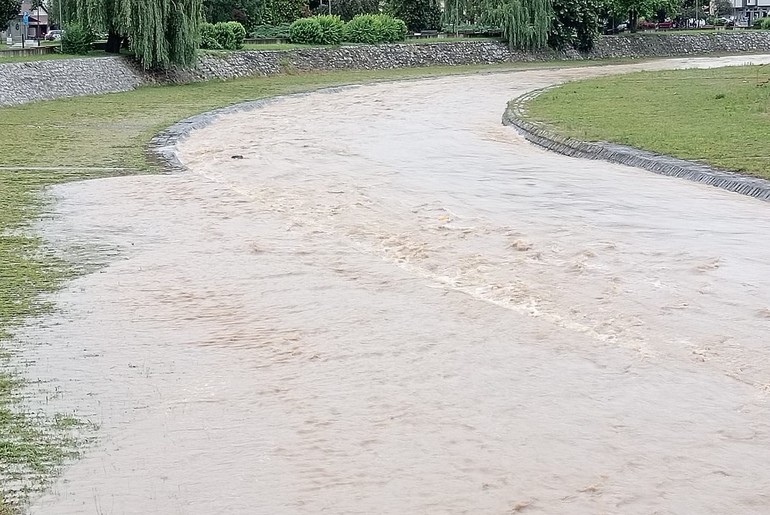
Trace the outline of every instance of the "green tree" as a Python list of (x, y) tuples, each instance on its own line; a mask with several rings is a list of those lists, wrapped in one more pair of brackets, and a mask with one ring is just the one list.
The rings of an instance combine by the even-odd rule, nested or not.
[(261, 12), (263, 2), (259, 0), (203, 0), (203, 12), (205, 20), (211, 23), (234, 21), (241, 23), (245, 27), (250, 30), (259, 23), (262, 17)]
[(441, 27), (441, 9), (436, 0), (389, 0), (386, 4), (386, 12), (396, 18), (404, 21), (409, 31), (416, 32), (420, 32), (426, 30), (439, 30)]
[(637, 29), (640, 18), (652, 19), (655, 17), (665, 17), (671, 15), (675, 16), (681, 10), (682, 0), (604, 0), (604, 6), (607, 11), (609, 17), (627, 19), (629, 28), (634, 33)]
[(588, 51), (592, 49), (598, 33), (599, 16), (602, 6), (598, 0), (552, 0), (552, 6), (554, 15), (548, 38), (549, 46), (560, 49), (570, 46), (582, 51)]
[[(349, 21), (358, 14), (375, 14), (380, 13), (380, 0), (331, 0), (331, 13), (338, 16), (345, 21)], [(324, 0), (324, 4), (316, 0), (311, 0), (310, 4), (312, 11), (318, 14), (326, 14), (329, 12), (328, 7), (328, 0)]]
[(713, 0), (711, 4), (711, 8), (715, 16), (725, 16), (732, 15), (734, 10), (732, 2), (729, 0)]
[(444, 0), (444, 8), (442, 16), (442, 23), (446, 25), (450, 25), (454, 27), (464, 24), (475, 24), (481, 17), (483, 9), (483, 4), (481, 0)]
[(503, 35), (511, 49), (529, 50), (546, 47), (551, 24), (552, 8), (551, 0), (485, 0), (481, 9), (480, 22), (502, 28)]
[[(475, 24), (479, 23), (492, 27), (500, 28), (510, 48), (526, 50), (545, 47), (548, 43), (549, 33), (551, 26), (551, 19), (554, 13), (554, 8), (551, 0), (445, 0), (444, 23), (448, 25), (457, 25), (467, 23)], [(566, 7), (570, 1), (565, 0), (562, 2)]]
[(21, 7), (21, 1), (17, 0), (0, 0), (0, 28), (4, 28), (8, 26), (8, 23), (18, 15), (20, 11)]
[(121, 42), (127, 39), (133, 52), (145, 68), (166, 68), (172, 64), (187, 66), (193, 64), (199, 44), (199, 25), (201, 18), (202, 0), (62, 0), (63, 24), (78, 23), (95, 32), (105, 32), (109, 34), (108, 44), (113, 52), (120, 47)]
[(277, 25), (285, 23), (290, 23), (304, 16), (308, 16), (310, 13), (309, 5), (307, 0), (264, 0), (259, 7), (257, 23), (262, 24)]

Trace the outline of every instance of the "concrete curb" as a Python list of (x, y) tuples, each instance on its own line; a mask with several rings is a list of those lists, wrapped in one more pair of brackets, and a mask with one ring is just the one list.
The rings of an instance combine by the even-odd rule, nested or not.
[(531, 99), (556, 86), (552, 86), (530, 92), (509, 102), (502, 119), (503, 125), (514, 126), (525, 139), (536, 145), (567, 156), (606, 161), (645, 169), (658, 174), (685, 179), (706, 184), (770, 202), (770, 181), (712, 167), (705, 164), (675, 158), (626, 146), (603, 142), (587, 142), (559, 135), (550, 130), (547, 125), (527, 120), (526, 105)]

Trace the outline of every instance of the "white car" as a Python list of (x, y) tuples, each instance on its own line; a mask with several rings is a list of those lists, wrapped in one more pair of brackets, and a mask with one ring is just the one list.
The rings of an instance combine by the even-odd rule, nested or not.
[(45, 39), (48, 41), (53, 41), (60, 40), (62, 36), (63, 31), (59, 30), (51, 30), (45, 35)]

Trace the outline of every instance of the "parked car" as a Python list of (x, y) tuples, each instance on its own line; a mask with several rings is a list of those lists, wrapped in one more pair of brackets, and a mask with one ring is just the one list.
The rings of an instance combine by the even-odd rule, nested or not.
[(616, 25), (615, 24), (616, 19), (611, 18), (606, 20), (600, 25), (600, 29), (604, 35), (618, 34), (627, 30), (628, 26), (628, 20)]
[(59, 30), (51, 30), (45, 35), (45, 39), (48, 41), (55, 41), (61, 39), (63, 31)]

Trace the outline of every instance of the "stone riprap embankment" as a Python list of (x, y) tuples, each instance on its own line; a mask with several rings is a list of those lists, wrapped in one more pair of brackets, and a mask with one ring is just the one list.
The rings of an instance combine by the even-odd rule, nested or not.
[(364, 45), (333, 47), (312, 47), (279, 51), (253, 51), (203, 54), (196, 69), (190, 70), (172, 70), (160, 78), (174, 82), (185, 82), (207, 80), (212, 78), (225, 79), (245, 76), (277, 74), (288, 71), (332, 71), (357, 69), (366, 70), (379, 70), (412, 67), (447, 66), (572, 59), (581, 57), (576, 51), (571, 54), (545, 51), (541, 52), (522, 52), (510, 51), (505, 44), (493, 41), (470, 41), (464, 42), (415, 44)]
[(758, 53), (770, 51), (770, 31), (754, 31), (748, 30), (739, 32), (726, 31), (710, 34), (678, 34), (666, 33), (652, 34), (648, 33), (635, 35), (604, 37), (598, 40), (593, 50), (585, 56), (593, 59), (624, 58), (668, 57), (695, 55), (719, 54)]
[(121, 57), (107, 57), (103, 58), (80, 58), (8, 63), (0, 64), (0, 106), (28, 103), (34, 101), (132, 90), (146, 81), (146, 77), (129, 62)]
[(770, 32), (759, 31), (721, 34), (647, 34), (600, 38), (592, 52), (582, 53), (572, 50), (561, 52), (546, 51), (534, 52), (510, 51), (504, 43), (492, 41), (474, 41), (447, 43), (407, 44), (296, 49), (285, 51), (259, 51), (202, 55), (197, 70), (175, 70), (166, 75), (164, 79), (178, 82), (199, 81), (213, 78), (226, 79), (244, 76), (277, 74), (288, 70), (303, 71), (317, 70), (324, 71), (355, 69), (377, 70), (408, 67), (486, 64), (556, 60), (589, 60), (593, 59), (661, 57), (770, 51)]
[(512, 52), (502, 43), (491, 41), (467, 41), (444, 43), (345, 46), (339, 47), (314, 47), (277, 51), (252, 51), (212, 53), (202, 53), (197, 66), (190, 70), (174, 69), (161, 74), (148, 74), (127, 59), (115, 58), (72, 59), (0, 64), (0, 107), (54, 98), (126, 91), (146, 83), (168, 82), (181, 83), (252, 76), (268, 76), (290, 71), (326, 71), (360, 69), (375, 70), (430, 66), (446, 66), (556, 60), (584, 60), (614, 58), (666, 57), (696, 55), (770, 52), (770, 31), (746, 31), (711, 34), (651, 34), (601, 37), (592, 52), (580, 53), (573, 50), (561, 52)]

